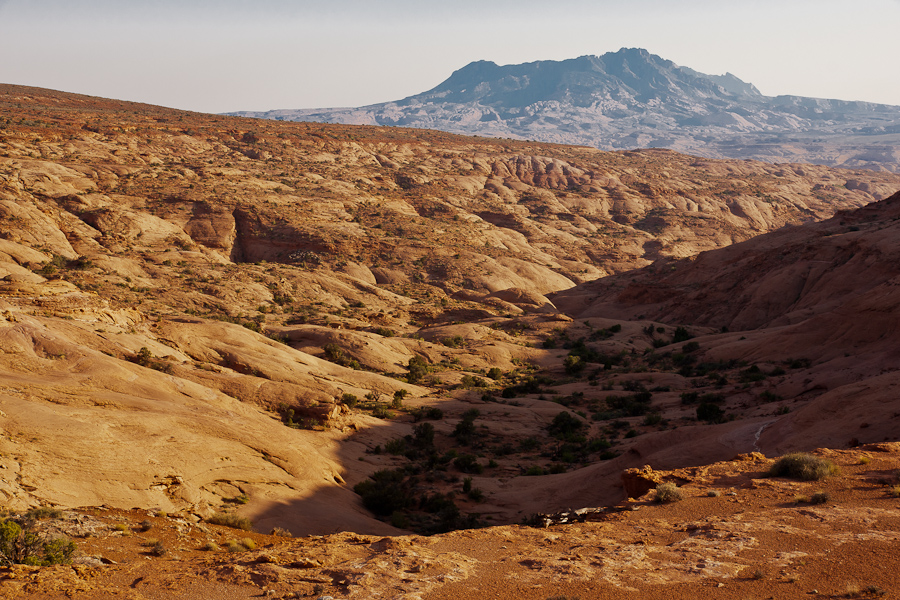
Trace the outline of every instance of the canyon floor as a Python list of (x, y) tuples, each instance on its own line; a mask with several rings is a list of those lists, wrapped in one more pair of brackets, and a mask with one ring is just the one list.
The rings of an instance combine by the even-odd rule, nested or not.
[[(723, 597), (869, 597), (891, 588), (898, 520), (898, 365), (895, 346), (900, 176), (891, 173), (692, 157), (659, 150), (616, 152), (402, 129), (274, 122), (199, 114), (18, 86), (0, 86), (0, 487), (6, 511), (56, 510), (38, 526), (76, 540), (77, 556), (70, 566), (11, 566), (0, 571), (0, 592), (10, 597), (217, 598), (331, 596), (338, 598), (523, 598), (682, 597), (703, 592)], [(811, 484), (764, 476), (773, 456), (815, 449), (840, 466), (840, 474)], [(652, 487), (663, 481), (677, 482), (686, 498), (676, 503), (654, 504)], [(566, 510), (600, 508), (578, 523), (560, 523)], [(818, 505), (806, 501), (821, 490), (829, 500)]]

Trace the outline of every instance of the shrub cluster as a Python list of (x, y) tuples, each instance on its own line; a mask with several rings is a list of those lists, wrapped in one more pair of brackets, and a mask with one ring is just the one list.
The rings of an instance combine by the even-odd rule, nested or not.
[(805, 453), (793, 453), (784, 456), (774, 463), (767, 475), (771, 477), (787, 477), (806, 481), (819, 480), (838, 473), (838, 467), (829, 460)]
[(62, 538), (51, 539), (37, 530), (34, 520), (23, 518), (16, 519), (10, 518), (0, 522), (0, 565), (22, 564), (38, 566), (45, 566), (70, 563), (76, 547), (73, 541)]

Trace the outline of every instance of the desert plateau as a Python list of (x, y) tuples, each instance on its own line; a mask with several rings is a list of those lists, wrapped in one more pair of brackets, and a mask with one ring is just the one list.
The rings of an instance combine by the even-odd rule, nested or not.
[[(900, 310), (900, 173), (810, 164), (703, 158), (661, 149), (603, 151), (595, 148), (380, 126), (280, 121), (205, 114), (21, 86), (0, 85), (0, 492), (6, 521), (0, 528), (0, 598), (334, 598), (586, 600), (596, 598), (892, 598), (897, 594), (900, 538)], [(11, 523), (66, 554), (62, 559), (12, 560), (8, 550), (22, 544)], [(817, 468), (814, 474), (782, 469), (793, 460)]]

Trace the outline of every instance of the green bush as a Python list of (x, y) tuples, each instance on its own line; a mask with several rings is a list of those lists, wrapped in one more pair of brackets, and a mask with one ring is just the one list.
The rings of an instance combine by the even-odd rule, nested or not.
[(365, 506), (376, 515), (389, 516), (398, 510), (402, 510), (410, 506), (409, 486), (405, 485), (405, 477), (402, 471), (385, 469), (373, 473), (370, 478), (359, 483), (354, 488), (355, 492), (360, 495)]
[(428, 366), (426, 362), (422, 357), (414, 356), (408, 361), (407, 370), (408, 370), (407, 379), (408, 383), (415, 383), (421, 380), (422, 377), (428, 373)]
[(564, 438), (576, 434), (586, 427), (585, 422), (566, 411), (562, 411), (556, 415), (548, 428), (549, 433), (553, 436), (559, 438)]
[(838, 473), (838, 468), (829, 460), (805, 453), (793, 453), (784, 456), (774, 463), (767, 475), (771, 477), (787, 477), (806, 481), (819, 480)]
[(471, 443), (477, 432), (474, 421), (480, 414), (479, 409), (468, 409), (462, 416), (462, 419), (456, 426), (452, 434), (461, 444), (467, 445)]
[(582, 360), (580, 356), (569, 354), (564, 360), (564, 368), (566, 373), (570, 375), (576, 375), (582, 372), (586, 368), (586, 363)]
[(698, 406), (696, 413), (698, 420), (706, 421), (710, 423), (721, 423), (724, 419), (724, 411), (714, 403), (704, 402)]
[(458, 457), (454, 460), (454, 466), (460, 470), (467, 473), (480, 474), (483, 472), (483, 465), (477, 462), (477, 456), (469, 454), (465, 454)]
[(11, 519), (0, 522), (0, 565), (22, 564), (38, 566), (45, 566), (70, 563), (76, 548), (74, 542), (66, 539), (50, 539), (35, 530), (34, 521), (28, 520), (17, 522)]

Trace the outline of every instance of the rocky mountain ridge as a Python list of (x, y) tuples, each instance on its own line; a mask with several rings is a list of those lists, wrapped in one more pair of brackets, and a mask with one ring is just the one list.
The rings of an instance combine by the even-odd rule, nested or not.
[(898, 151), (900, 107), (863, 102), (786, 96), (768, 97), (732, 74), (717, 76), (700, 73), (639, 49), (623, 49), (617, 52), (566, 60), (500, 66), (488, 61), (478, 61), (461, 68), (433, 89), (401, 100), (356, 108), (277, 110), (262, 112), (241, 111), (231, 114), (270, 119), (428, 128), (457, 133), (589, 146), (604, 149), (667, 148), (694, 155), (715, 158), (746, 158), (771, 162), (801, 162), (853, 168), (900, 170), (900, 155)]

